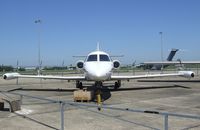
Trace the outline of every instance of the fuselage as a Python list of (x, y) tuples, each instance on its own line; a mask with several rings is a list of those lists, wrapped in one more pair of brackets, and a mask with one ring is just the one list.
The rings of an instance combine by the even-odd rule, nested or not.
[(113, 68), (113, 63), (109, 55), (106, 53), (102, 51), (95, 51), (90, 53), (89, 53), (86, 59), (85, 60), (83, 68), (83, 70), (85, 74), (85, 76), (87, 80), (96, 81), (103, 81), (108, 80), (112, 77), (111, 76)]

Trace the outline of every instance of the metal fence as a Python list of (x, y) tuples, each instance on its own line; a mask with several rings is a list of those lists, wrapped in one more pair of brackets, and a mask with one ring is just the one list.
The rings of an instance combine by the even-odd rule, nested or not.
[[(121, 111), (128, 112), (139, 113), (143, 113), (155, 115), (159, 115), (163, 116), (164, 120), (163, 124), (164, 124), (163, 128), (164, 130), (168, 130), (169, 128), (169, 119), (167, 119), (171, 116), (172, 117), (186, 118), (200, 120), (200, 115), (192, 115), (180, 114), (165, 112), (149, 110), (136, 109), (126, 108), (121, 108), (106, 106), (102, 105), (101, 108), (103, 109), (107, 109)], [(18, 95), (21, 97), (21, 102), (23, 99), (23, 97), (31, 98), (40, 100), (47, 101), (49, 102), (58, 104), (60, 108), (60, 130), (64, 130), (64, 115), (65, 107), (66, 105), (70, 105), (79, 107), (81, 106), (92, 107), (97, 108), (98, 106), (94, 104), (90, 104), (74, 102), (64, 101), (58, 100), (54, 100), (42, 97), (38, 97), (29, 95), (22, 94), (14, 92), (11, 92), (1, 91), (1, 93), (5, 93), (9, 94)], [(158, 130), (160, 129), (155, 129)]]

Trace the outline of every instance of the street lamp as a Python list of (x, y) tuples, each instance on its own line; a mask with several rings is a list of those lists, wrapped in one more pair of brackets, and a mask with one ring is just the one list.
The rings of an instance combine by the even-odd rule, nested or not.
[[(41, 56), (40, 51), (40, 43), (41, 45), (40, 40), (40, 26), (38, 26), (38, 75), (40, 75), (41, 63), (41, 57), (40, 54)], [(36, 25), (37, 24), (41, 24), (42, 21), (39, 19), (37, 20), (35, 20)]]
[[(159, 33), (161, 37), (161, 61), (163, 62), (163, 37), (162, 36), (163, 32), (159, 32)], [(163, 70), (163, 63), (162, 64), (161, 70)]]
[(163, 42), (162, 33), (164, 32), (159, 32), (159, 33), (161, 37), (161, 59), (163, 62)]

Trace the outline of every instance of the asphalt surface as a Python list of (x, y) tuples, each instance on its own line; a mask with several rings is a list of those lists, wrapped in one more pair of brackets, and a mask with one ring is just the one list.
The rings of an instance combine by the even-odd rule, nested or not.
[[(164, 78), (152, 79), (153, 81), (138, 82), (137, 80), (132, 80), (129, 82), (123, 80), (122, 85), (117, 91), (112, 89), (112, 82), (105, 83), (103, 91), (104, 106), (114, 107), (128, 109), (146, 110), (157, 111), (200, 116), (200, 83), (199, 81), (200, 77), (196, 77), (194, 80), (190, 81), (187, 79), (177, 77), (175, 78)], [(65, 130), (135, 130), (164, 129), (164, 116), (156, 114), (138, 113), (104, 109), (98, 111), (96, 107), (74, 106), (66, 105), (64, 115), (64, 126)], [(6, 102), (5, 106), (6, 110), (0, 111), (0, 130), (55, 130), (60, 129), (60, 109), (59, 104), (49, 102), (31, 98), (23, 97), (22, 104), (22, 110), (11, 113), (9, 111), (9, 106)], [(16, 86), (16, 80), (12, 80), (6, 81), (2, 79), (0, 81), (0, 91), (7, 91), (40, 97), (56, 100), (59, 100), (73, 102), (73, 92), (75, 89), (75, 83), (66, 81), (52, 80), (24, 79), (19, 79), (19, 84)], [(187, 129), (196, 130), (200, 130), (200, 120), (175, 117), (169, 117), (169, 130), (182, 130)], [(2, 94), (1, 92), (0, 97), (16, 99), (20, 99), (20, 96), (9, 94)], [(88, 87), (92, 86), (92, 83), (85, 82), (84, 85)], [(85, 103), (86, 104), (96, 104), (95, 102)], [(159, 79), (159, 83), (155, 81)]]

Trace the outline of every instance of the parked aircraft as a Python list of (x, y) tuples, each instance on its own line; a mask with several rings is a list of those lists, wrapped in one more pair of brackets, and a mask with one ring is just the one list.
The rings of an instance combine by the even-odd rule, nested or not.
[[(163, 63), (157, 64), (145, 64), (148, 62), (144, 62), (143, 65), (145, 69), (158, 70), (164, 69), (165, 68), (169, 66), (168, 64), (161, 64)], [(167, 57), (166, 62), (171, 62), (173, 58), (178, 50), (179, 49), (172, 49), (169, 55), (168, 54), (168, 59)]]

